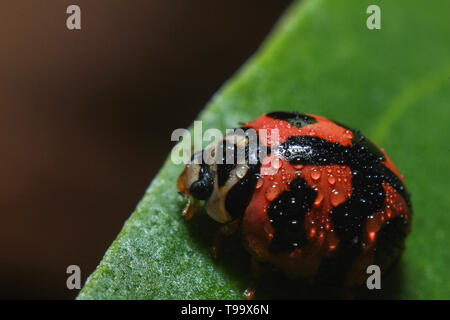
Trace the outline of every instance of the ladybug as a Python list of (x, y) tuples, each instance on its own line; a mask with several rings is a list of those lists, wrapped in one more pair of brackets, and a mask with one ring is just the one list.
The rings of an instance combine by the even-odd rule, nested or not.
[[(192, 156), (207, 159), (215, 157), (215, 161), (192, 162), (186, 165), (178, 180), (178, 191), (190, 199), (183, 213), (189, 220), (199, 206), (199, 200), (204, 200), (206, 211), (211, 218), (225, 225), (219, 231), (213, 249), (214, 257), (223, 237), (239, 230), (243, 244), (252, 257), (255, 277), (259, 275), (258, 262), (267, 262), (282, 270), (289, 276), (304, 278), (313, 283), (350, 287), (361, 286), (368, 277), (366, 270), (369, 265), (378, 265), (383, 273), (391, 268), (403, 251), (405, 239), (410, 230), (412, 211), (410, 196), (404, 184), (404, 179), (384, 150), (379, 148), (359, 131), (317, 115), (286, 112), (274, 112), (263, 115), (228, 134), (214, 145)], [(257, 151), (268, 150), (263, 157), (256, 158), (251, 155), (248, 132), (257, 132)], [(238, 148), (243, 150), (243, 162), (225, 162), (225, 154), (231, 154), (236, 161)], [(253, 284), (244, 294), (251, 299), (255, 289)], [(260, 133), (277, 131), (277, 139), (272, 139), (270, 133)]]

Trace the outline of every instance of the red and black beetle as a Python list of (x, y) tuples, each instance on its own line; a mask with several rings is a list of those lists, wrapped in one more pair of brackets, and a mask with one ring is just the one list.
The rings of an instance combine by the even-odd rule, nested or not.
[[(240, 230), (244, 245), (255, 261), (268, 262), (280, 268), (289, 275), (302, 277), (320, 283), (328, 283), (348, 286), (361, 285), (367, 278), (366, 268), (374, 263), (385, 273), (401, 254), (405, 239), (410, 230), (412, 210), (409, 195), (404, 184), (404, 179), (386, 153), (358, 131), (323, 117), (309, 114), (273, 112), (246, 123), (239, 129), (242, 134), (253, 128), (257, 133), (261, 129), (269, 130), (277, 129), (278, 139), (274, 143), (267, 135), (258, 137), (258, 148), (269, 147), (266, 157), (250, 164), (249, 157), (248, 136), (234, 132), (226, 135), (222, 141), (202, 152), (207, 157), (213, 157), (226, 148), (226, 142), (233, 141), (230, 148), (244, 147), (245, 162), (240, 164), (219, 162), (195, 164), (188, 164), (178, 180), (178, 190), (191, 200), (184, 212), (190, 218), (197, 207), (190, 202), (205, 199), (206, 211), (215, 220), (226, 225), (219, 231), (219, 237)], [(264, 174), (263, 170), (277, 162), (275, 174)]]

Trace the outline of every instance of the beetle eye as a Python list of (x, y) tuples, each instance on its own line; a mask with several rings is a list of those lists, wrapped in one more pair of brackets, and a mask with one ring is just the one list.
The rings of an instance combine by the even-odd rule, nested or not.
[(204, 164), (201, 167), (199, 174), (199, 180), (195, 181), (190, 187), (190, 194), (197, 199), (201, 200), (205, 200), (209, 198), (213, 191), (214, 183), (214, 179), (212, 175), (209, 170), (209, 166)]
[(211, 195), (213, 187), (212, 184), (207, 183), (203, 180), (198, 180), (192, 184), (190, 190), (190, 194), (195, 198), (201, 200), (206, 200)]

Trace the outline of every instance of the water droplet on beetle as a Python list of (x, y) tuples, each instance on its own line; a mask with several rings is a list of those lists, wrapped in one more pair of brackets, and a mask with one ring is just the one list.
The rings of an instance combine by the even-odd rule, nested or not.
[(279, 192), (279, 187), (277, 183), (274, 183), (266, 192), (265, 196), (268, 201), (272, 201), (278, 196)]
[(248, 167), (244, 165), (237, 167), (235, 173), (238, 178), (242, 179), (246, 174), (248, 170)]
[(336, 181), (336, 178), (334, 176), (330, 175), (328, 178), (328, 183), (331, 185), (335, 185)]
[(338, 190), (333, 190), (330, 197), (330, 201), (332, 205), (332, 206), (336, 207), (337, 206), (345, 200), (345, 197), (343, 193), (341, 192), (336, 191)]
[(344, 137), (348, 139), (352, 139), (353, 137), (353, 135), (351, 131), (350, 130), (346, 130), (344, 134)]
[(282, 163), (279, 158), (276, 158), (272, 164), (272, 167), (277, 170), (282, 167)]
[(255, 187), (257, 189), (259, 189), (263, 186), (264, 182), (263, 178), (259, 178)]
[(321, 173), (319, 171), (315, 170), (311, 172), (311, 177), (312, 179), (317, 181), (318, 180), (320, 179), (321, 175)]
[(322, 203), (323, 199), (323, 195), (320, 193), (319, 192), (314, 202), (315, 207), (316, 206), (318, 206)]

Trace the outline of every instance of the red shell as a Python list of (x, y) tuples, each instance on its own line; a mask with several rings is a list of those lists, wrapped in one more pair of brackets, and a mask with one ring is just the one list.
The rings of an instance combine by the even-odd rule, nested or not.
[[(352, 171), (348, 165), (295, 165), (280, 157), (280, 167), (275, 175), (261, 175), (242, 220), (242, 232), (245, 246), (257, 259), (270, 262), (278, 266), (287, 273), (304, 277), (315, 277), (319, 272), (320, 266), (324, 259), (333, 255), (340, 248), (340, 240), (335, 231), (332, 219), (330, 215), (331, 210), (349, 199), (352, 194)], [(270, 247), (275, 231), (269, 219), (267, 212), (270, 202), (283, 192), (289, 189), (290, 183), (297, 177), (303, 178), (317, 193), (313, 206), (306, 214), (302, 225), (308, 241), (306, 245), (290, 252), (271, 252)], [(384, 208), (366, 219), (364, 229), (365, 238), (359, 254), (351, 264), (346, 280), (348, 284), (360, 284), (367, 278), (366, 267), (374, 262), (374, 257), (378, 233), (385, 226), (395, 217), (400, 217), (406, 221), (409, 227), (411, 210), (404, 198), (388, 183), (384, 180), (385, 201)], [(345, 147), (349, 147), (353, 145), (354, 132), (338, 124), (323, 117), (307, 114), (317, 122), (300, 128), (293, 125), (286, 121), (264, 115), (243, 126), (255, 129), (279, 129), (280, 144), (285, 142), (290, 136), (303, 136), (316, 137), (332, 143), (337, 143)], [(382, 163), (389, 169), (403, 182), (403, 178), (385, 152), (381, 150), (385, 158)], [(271, 165), (269, 161), (263, 161), (262, 167)], [(387, 268), (392, 263), (393, 259), (381, 268)], [(270, 145), (270, 138), (265, 143)], [(269, 157), (278, 156), (273, 154)]]

